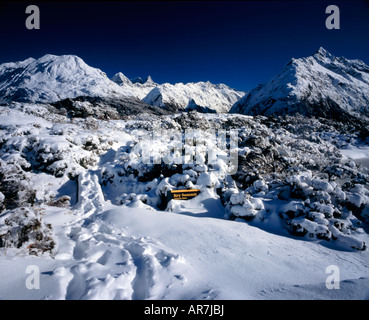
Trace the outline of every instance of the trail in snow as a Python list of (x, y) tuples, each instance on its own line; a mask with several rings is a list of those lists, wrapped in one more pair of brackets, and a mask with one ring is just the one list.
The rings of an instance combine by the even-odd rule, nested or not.
[[(221, 219), (218, 199), (205, 194), (188, 201), (177, 201), (171, 212), (160, 212), (143, 205), (129, 207), (112, 205), (104, 200), (96, 172), (92, 171), (83, 172), (78, 181), (78, 202), (71, 212), (62, 208), (48, 208), (48, 217), (55, 227), (55, 236), (59, 243), (53, 257), (8, 256), (0, 260), (0, 270), (7, 276), (1, 280), (0, 295), (2, 299), (202, 299), (363, 299), (368, 297), (368, 252), (344, 252), (330, 249), (314, 242), (302, 241), (271, 233), (246, 223)], [(329, 291), (325, 285), (326, 277), (325, 268), (330, 264), (338, 265), (341, 273), (341, 290)], [(31, 264), (37, 265), (41, 272), (41, 290), (27, 290), (24, 283), (27, 276), (24, 271)]]
[[(79, 198), (77, 206), (76, 220), (65, 227), (68, 238), (60, 241), (69, 243), (69, 255), (65, 252), (58, 253), (56, 259), (68, 259), (73, 262), (63, 269), (63, 275), (69, 275), (69, 283), (65, 284), (65, 276), (61, 278), (60, 286), (66, 286), (64, 299), (149, 299), (160, 295), (160, 289), (176, 284), (180, 285), (184, 277), (174, 272), (172, 265), (180, 262), (179, 256), (165, 251), (159, 248), (154, 241), (142, 237), (138, 238), (122, 234), (121, 230), (116, 230), (113, 225), (104, 223), (99, 217), (103, 209), (104, 199), (96, 173), (87, 170), (84, 174), (80, 175), (78, 183), (79, 193)], [(170, 275), (160, 279), (160, 283), (157, 282), (158, 274), (162, 272)], [(169, 279), (169, 283), (162, 283), (162, 279)], [(61, 273), (58, 268), (54, 274)]]

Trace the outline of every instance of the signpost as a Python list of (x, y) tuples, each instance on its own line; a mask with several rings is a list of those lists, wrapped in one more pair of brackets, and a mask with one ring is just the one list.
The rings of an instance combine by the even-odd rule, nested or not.
[(167, 192), (167, 202), (168, 202), (173, 199), (176, 200), (186, 200), (191, 199), (198, 195), (200, 192), (200, 190), (198, 189), (189, 189), (187, 190), (171, 190)]

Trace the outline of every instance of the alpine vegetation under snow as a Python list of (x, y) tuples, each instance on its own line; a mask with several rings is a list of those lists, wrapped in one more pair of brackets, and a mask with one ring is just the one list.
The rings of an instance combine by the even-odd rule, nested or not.
[[(150, 77), (146, 81), (130, 80), (120, 73), (109, 80), (102, 71), (89, 67), (75, 56), (51, 56), (0, 65), (0, 184), (0, 269), (3, 276), (0, 281), (0, 299), (334, 299), (368, 299), (369, 156), (367, 114), (367, 68), (361, 61), (335, 58), (321, 48), (313, 57), (293, 60), (280, 75), (262, 87), (252, 90), (244, 97), (226, 86), (207, 83), (175, 84), (155, 84)], [(30, 290), (25, 283), (26, 271), (30, 265), (39, 270), (39, 290)], [(339, 269), (340, 290), (331, 290), (326, 282), (331, 265)], [(188, 200), (176, 200), (172, 193), (190, 189), (195, 196)], [(232, 111), (246, 114), (225, 113), (234, 102)], [(336, 117), (336, 111), (348, 117)]]

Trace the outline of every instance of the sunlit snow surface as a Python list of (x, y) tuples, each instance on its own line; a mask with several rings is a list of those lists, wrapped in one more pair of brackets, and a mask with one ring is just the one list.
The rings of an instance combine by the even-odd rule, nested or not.
[[(52, 251), (30, 256), (29, 241), (19, 247), (0, 248), (0, 299), (369, 299), (369, 250), (360, 251), (349, 247), (362, 242), (369, 243), (369, 238), (365, 228), (359, 227), (349, 235), (343, 234), (335, 241), (291, 235), (279, 215), (281, 210), (293, 209), (296, 203), (273, 196), (274, 189), (266, 174), (264, 181), (252, 184), (247, 190), (252, 195), (250, 202), (243, 195), (230, 197), (237, 192), (229, 187), (228, 206), (224, 207), (216, 190), (217, 184), (223, 182), (221, 161), (217, 162), (219, 171), (200, 173), (201, 168), (188, 168), (187, 174), (173, 175), (161, 180), (139, 181), (137, 176), (118, 174), (128, 150), (142, 151), (137, 134), (140, 124), (144, 127), (178, 125), (173, 116), (136, 121), (132, 120), (98, 121), (91, 124), (92, 119), (69, 119), (51, 112), (45, 106), (16, 104), (11, 107), (1, 107), (1, 165), (6, 166), (8, 173), (22, 174), (22, 187), (35, 189), (36, 193), (33, 209), (42, 209), (43, 230), (51, 232), (56, 245)], [(344, 169), (367, 176), (368, 171), (351, 163), (351, 159), (365, 158), (368, 154), (361, 146), (348, 143), (343, 151), (339, 151), (329, 140), (315, 144), (310, 141), (298, 148), (309, 147), (310, 154), (293, 153), (294, 135), (282, 130), (277, 130), (274, 137), (285, 150), (286, 160), (304, 163), (310, 159), (323, 162), (325, 157), (343, 153), (348, 162)], [(202, 181), (201, 194), (192, 200), (171, 202), (165, 211), (156, 208), (158, 197), (165, 188), (181, 184), (181, 178), (196, 185)], [(345, 196), (322, 176), (318, 178), (306, 168), (290, 175), (291, 183), (307, 184), (304, 190), (318, 189), (332, 196)], [(266, 127), (250, 117), (230, 115), (201, 115), (195, 120), (203, 124), (221, 121), (249, 121), (250, 126), (243, 129), (270, 133)], [(40, 269), (40, 289), (27, 289), (26, 282), (30, 274), (25, 271), (30, 264)], [(330, 274), (325, 271), (331, 265), (339, 267), (340, 289), (327, 290), (326, 281)], [(232, 209), (241, 203), (246, 212), (256, 213), (254, 219), (247, 221), (236, 215), (230, 220)], [(63, 196), (70, 196), (69, 205), (55, 206), (52, 201)], [(1, 228), (6, 228), (5, 219), (10, 217), (10, 210), (0, 213)], [(358, 194), (366, 207), (365, 191), (355, 190), (345, 195)], [(246, 155), (253, 147), (239, 145), (239, 151)], [(137, 158), (133, 156), (128, 163), (134, 168)], [(193, 178), (190, 170), (197, 171), (198, 178)], [(46, 229), (47, 223), (52, 225), (52, 231)], [(352, 217), (344, 222), (358, 220)], [(29, 208), (29, 202), (21, 205)]]

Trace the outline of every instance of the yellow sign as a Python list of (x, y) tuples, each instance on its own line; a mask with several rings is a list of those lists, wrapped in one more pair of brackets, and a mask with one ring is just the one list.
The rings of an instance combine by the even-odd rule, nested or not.
[(168, 202), (173, 199), (176, 200), (187, 200), (193, 198), (199, 194), (201, 190), (197, 189), (190, 189), (188, 190), (173, 190), (169, 191), (167, 195), (168, 199)]

